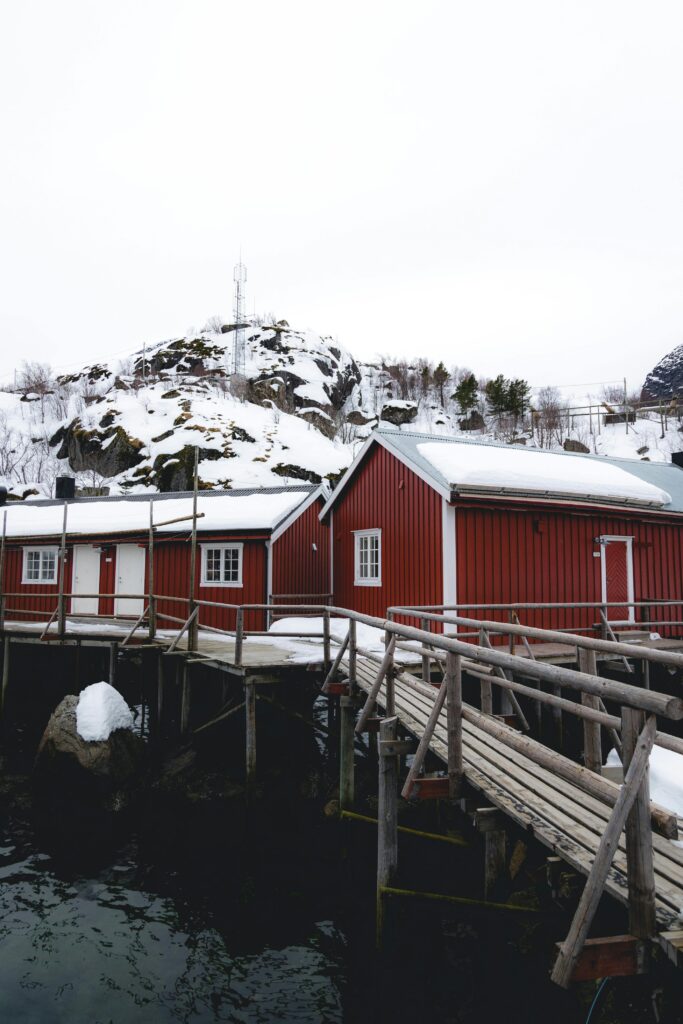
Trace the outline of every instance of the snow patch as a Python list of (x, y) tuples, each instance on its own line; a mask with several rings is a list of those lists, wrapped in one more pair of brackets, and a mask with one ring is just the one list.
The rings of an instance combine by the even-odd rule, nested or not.
[[(679, 817), (683, 817), (683, 755), (658, 746), (653, 746), (649, 760), (649, 773), (650, 795), (651, 800), (674, 813)], [(606, 765), (611, 766), (618, 766), (622, 763), (616, 750), (612, 749), (607, 758)]]
[(133, 729), (134, 721), (132, 712), (119, 692), (107, 682), (102, 681), (88, 686), (81, 692), (76, 713), (77, 732), (82, 739), (88, 742), (105, 741), (116, 729)]

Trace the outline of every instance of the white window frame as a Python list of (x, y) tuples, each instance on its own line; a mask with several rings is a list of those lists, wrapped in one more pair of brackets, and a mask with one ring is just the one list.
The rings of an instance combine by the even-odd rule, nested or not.
[(602, 602), (607, 613), (609, 625), (626, 625), (635, 623), (635, 609), (632, 605), (626, 609), (621, 609), (627, 613), (627, 617), (620, 619), (609, 619), (609, 608), (612, 607), (607, 600), (606, 548), (609, 543), (621, 542), (626, 545), (627, 575), (627, 600), (633, 602), (634, 596), (633, 536), (617, 535), (601, 535), (599, 539), (600, 545), (601, 571), (601, 586)]
[[(209, 542), (201, 544), (201, 586), (208, 588), (241, 588), (243, 585), (243, 548), (244, 546), (242, 542), (220, 542), (212, 543)], [(236, 549), (238, 552), (238, 581), (211, 581), (207, 579), (207, 559), (209, 550), (220, 550), (222, 551)], [(224, 565), (224, 554), (221, 557), (221, 569)]]
[[(59, 548), (55, 546), (36, 545), (29, 547), (24, 547), (22, 553), (22, 585), (53, 585), (57, 583), (59, 579)], [(41, 557), (40, 562), (40, 568), (41, 578), (37, 579), (32, 579), (28, 578), (28, 561), (29, 553), (40, 552)], [(43, 554), (52, 553), (54, 557), (54, 575), (49, 578), (42, 578), (42, 570)]]
[[(360, 586), (378, 587), (382, 586), (382, 533), (381, 529), (367, 529), (363, 530), (353, 531), (354, 537), (354, 586)], [(375, 578), (360, 578), (360, 554), (361, 538), (375, 537), (378, 541), (378, 576)]]

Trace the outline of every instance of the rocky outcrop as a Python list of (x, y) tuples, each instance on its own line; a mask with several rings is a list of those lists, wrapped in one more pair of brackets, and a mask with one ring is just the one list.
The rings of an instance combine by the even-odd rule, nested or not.
[(56, 795), (62, 799), (86, 799), (108, 805), (111, 810), (124, 804), (125, 793), (140, 775), (144, 757), (144, 742), (128, 729), (116, 729), (105, 741), (85, 741), (78, 733), (76, 719), (79, 696), (69, 695), (63, 699), (51, 716), (38, 747), (34, 769), (36, 783), (43, 793)]
[(666, 399), (676, 396), (680, 396), (683, 392), (683, 345), (682, 343), (661, 359), (659, 363), (647, 374), (641, 393), (641, 400), (646, 401), (661, 399)]
[(59, 429), (50, 439), (50, 446), (60, 446), (56, 456), (61, 459), (68, 459), (69, 466), (75, 472), (91, 470), (105, 477), (112, 477), (135, 467), (144, 460), (141, 450), (144, 446), (142, 441), (129, 435), (122, 426), (110, 426), (103, 430), (84, 428), (78, 417), (68, 425)]
[(459, 420), (458, 423), (460, 430), (467, 431), (484, 430), (486, 426), (483, 416), (476, 410), (472, 410), (469, 415)]
[(380, 419), (394, 425), (399, 426), (411, 423), (417, 418), (418, 409), (416, 403), (408, 401), (404, 401), (394, 400), (395, 401), (385, 403), (381, 410)]
[(280, 464), (272, 468), (272, 472), (287, 479), (302, 480), (312, 483), (318, 484), (322, 482), (322, 478), (318, 473), (293, 464)]
[(332, 419), (322, 410), (312, 409), (311, 408), (302, 410), (299, 414), (301, 418), (312, 424), (322, 433), (329, 438), (333, 438), (336, 433), (336, 427)]
[(568, 452), (587, 454), (590, 454), (590, 448), (578, 440), (570, 438), (566, 438), (563, 444), (563, 449)]
[[(183, 491), (192, 490), (194, 479), (194, 466), (195, 450), (194, 446), (184, 446), (178, 453), (159, 454), (154, 460), (152, 473), (154, 481), (160, 492)], [(208, 449), (198, 448), (198, 461), (214, 461), (225, 457), (224, 453), (215, 449)]]

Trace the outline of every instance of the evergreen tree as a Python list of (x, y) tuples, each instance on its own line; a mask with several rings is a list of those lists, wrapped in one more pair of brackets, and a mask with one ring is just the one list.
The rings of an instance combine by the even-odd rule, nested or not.
[(478, 381), (472, 373), (463, 377), (458, 384), (452, 397), (458, 404), (465, 417), (469, 412), (477, 404), (478, 386)]
[(508, 411), (509, 403), (509, 395), (510, 381), (505, 378), (501, 373), (494, 379), (489, 381), (486, 385), (485, 392), (486, 398), (490, 412), (498, 416)]
[(508, 383), (508, 411), (516, 417), (523, 417), (528, 407), (531, 390), (528, 382), (522, 379), (514, 379)]
[(438, 388), (439, 392), (440, 400), (442, 407), (444, 407), (444, 386), (450, 378), (450, 375), (443, 362), (439, 362), (433, 374), (433, 379), (434, 385)]

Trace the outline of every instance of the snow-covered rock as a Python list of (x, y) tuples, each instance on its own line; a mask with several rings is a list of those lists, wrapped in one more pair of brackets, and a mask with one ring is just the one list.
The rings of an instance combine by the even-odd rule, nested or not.
[(644, 383), (641, 395), (641, 399), (645, 401), (662, 398), (666, 399), (683, 394), (683, 343), (675, 348), (661, 359), (657, 365), (648, 373)]
[(82, 739), (88, 742), (108, 740), (113, 731), (120, 729), (132, 729), (134, 722), (132, 712), (119, 692), (107, 682), (102, 681), (88, 686), (81, 692), (76, 711), (77, 732)]

